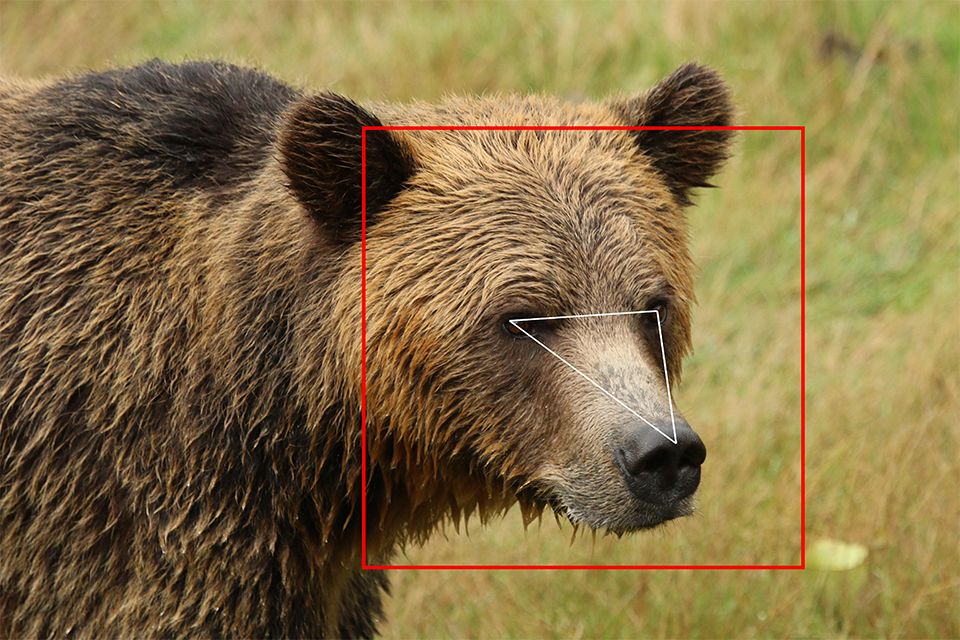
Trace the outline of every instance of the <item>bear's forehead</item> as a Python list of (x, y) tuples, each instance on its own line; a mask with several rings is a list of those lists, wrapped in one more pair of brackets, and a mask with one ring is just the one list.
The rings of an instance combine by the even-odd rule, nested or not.
[[(544, 198), (576, 199), (576, 204), (611, 204), (621, 197), (631, 197), (670, 203), (670, 198), (645, 155), (639, 150), (630, 132), (613, 130), (454, 130), (394, 131), (418, 164), (418, 181), (441, 191), (469, 188), (478, 194), (513, 193)], [(566, 102), (547, 96), (492, 96), (484, 98), (450, 98), (438, 104), (417, 103), (401, 106), (379, 106), (383, 122), (388, 126), (458, 127), (623, 126), (617, 115), (603, 104)]]
[[(477, 250), (476, 262), (488, 262), (491, 255), (519, 262), (530, 262), (531, 269), (563, 274), (568, 286), (574, 275), (605, 273), (610, 281), (626, 282), (632, 274), (662, 275), (662, 264), (685, 265), (685, 226), (682, 215), (659, 177), (627, 131), (529, 130), (397, 131), (398, 137), (410, 148), (418, 166), (398, 204), (423, 214), (421, 219), (430, 220), (430, 243), (435, 244), (442, 238), (455, 238), (456, 247)], [(417, 104), (386, 114), (384, 124), (398, 126), (623, 126), (616, 116), (601, 104), (571, 104), (553, 98), (500, 96), (481, 99), (456, 97), (438, 105)], [(591, 277), (573, 288), (592, 289)]]
[[(455, 160), (459, 166), (496, 166), (499, 161), (517, 161), (526, 157), (532, 166), (541, 161), (556, 164), (591, 158), (595, 160), (605, 157), (623, 162), (629, 161), (638, 152), (628, 131), (611, 131), (431, 130), (398, 132), (398, 136), (406, 142), (423, 167), (445, 167)], [(625, 125), (615, 113), (603, 104), (586, 102), (566, 102), (550, 96), (498, 96), (477, 98), (453, 97), (437, 104), (417, 103), (406, 105), (380, 105), (376, 107), (383, 123), (388, 126), (419, 127), (533, 127), (620, 126)]]
[(680, 213), (662, 182), (645, 158), (635, 153), (631, 143), (604, 140), (605, 131), (448, 131), (425, 138), (419, 131), (410, 133), (409, 142), (416, 150), (418, 169), (409, 180), (410, 195), (418, 200), (425, 210), (457, 210), (462, 215), (472, 211), (479, 215), (501, 214), (525, 217), (528, 222), (551, 227), (556, 231), (593, 232), (612, 226), (623, 229), (623, 219), (631, 220), (642, 228), (649, 222), (662, 223), (662, 218), (681, 218)]
[(668, 282), (673, 289), (684, 289), (674, 270), (683, 271), (687, 261), (683, 217), (663, 207), (662, 197), (616, 179), (604, 182), (567, 172), (522, 172), (518, 166), (517, 171), (479, 172), (458, 170), (455, 178), (443, 172), (414, 176), (411, 186), (380, 219), (379, 238), (373, 233), (374, 245), (405, 246), (410, 262), (422, 264), (424, 255), (442, 255), (459, 272), (467, 265), (476, 278), (493, 291), (509, 296), (519, 291), (528, 297), (538, 291), (543, 293), (545, 308), (572, 309), (622, 306), (621, 293), (631, 300), (630, 291), (653, 289)]
[(453, 96), (437, 103), (414, 102), (402, 105), (379, 104), (372, 107), (386, 126), (584, 126), (623, 125), (618, 120), (616, 114), (601, 103), (589, 102), (564, 101), (552, 96), (524, 96), (499, 94), (483, 97), (465, 97)]

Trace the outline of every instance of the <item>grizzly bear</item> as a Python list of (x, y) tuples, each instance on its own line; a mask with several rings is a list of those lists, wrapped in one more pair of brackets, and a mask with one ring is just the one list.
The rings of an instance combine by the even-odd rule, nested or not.
[[(519, 502), (526, 515), (548, 508), (578, 524), (619, 533), (647, 528), (690, 512), (706, 449), (678, 412), (676, 444), (661, 436), (532, 341), (527, 332), (666, 430), (670, 417), (663, 367), (676, 382), (690, 339), (693, 274), (683, 210), (729, 154), (728, 130), (633, 130), (637, 126), (725, 126), (732, 119), (728, 89), (713, 70), (687, 64), (641, 96), (577, 105), (542, 96), (453, 97), (438, 104), (359, 104), (334, 93), (304, 93), (260, 72), (216, 62), (154, 63), (43, 82), (0, 81), (0, 637), (339, 637), (372, 636), (381, 617), (386, 573), (361, 569), (361, 233), (366, 233), (367, 543), (371, 560), (387, 561), (399, 545), (420, 542), (445, 520), (500, 513)], [(366, 137), (366, 227), (361, 216), (361, 130), (362, 126), (620, 126), (619, 130), (368, 130)], [(656, 309), (657, 314), (541, 320), (516, 331), (518, 318)]]

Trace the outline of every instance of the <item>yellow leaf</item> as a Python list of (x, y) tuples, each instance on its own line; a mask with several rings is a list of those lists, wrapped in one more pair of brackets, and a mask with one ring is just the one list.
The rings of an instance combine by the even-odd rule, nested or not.
[(815, 569), (831, 571), (844, 571), (853, 569), (862, 564), (868, 555), (868, 549), (864, 545), (826, 538), (822, 538), (813, 542), (808, 549), (807, 560), (808, 567)]

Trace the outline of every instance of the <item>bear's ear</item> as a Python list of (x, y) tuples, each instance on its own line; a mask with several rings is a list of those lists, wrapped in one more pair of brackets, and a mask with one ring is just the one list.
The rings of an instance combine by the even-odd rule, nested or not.
[[(287, 114), (279, 140), (280, 163), (289, 183), (290, 190), (324, 230), (337, 242), (349, 242), (359, 239), (361, 227), (361, 132), (364, 126), (383, 126), (379, 119), (349, 99), (329, 92), (300, 99)], [(401, 191), (415, 169), (410, 152), (390, 131), (366, 131), (367, 222)]]
[[(730, 126), (733, 114), (729, 91), (721, 78), (713, 69), (697, 64), (688, 64), (679, 68), (642, 96), (630, 100), (614, 102), (610, 105), (628, 126)], [(637, 143), (665, 179), (667, 185), (681, 206), (690, 205), (690, 193), (693, 188), (711, 186), (708, 182), (728, 156), (732, 136), (730, 131), (715, 131), (640, 130), (634, 132)]]

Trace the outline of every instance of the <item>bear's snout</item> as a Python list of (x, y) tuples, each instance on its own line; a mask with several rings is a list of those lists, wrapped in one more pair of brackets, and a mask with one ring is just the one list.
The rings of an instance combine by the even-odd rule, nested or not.
[[(672, 506), (695, 492), (700, 482), (700, 468), (706, 457), (706, 449), (700, 438), (684, 419), (676, 418), (676, 444), (645, 423), (638, 421), (625, 427), (619, 442), (614, 448), (614, 456), (630, 492), (645, 503), (661, 506)], [(672, 433), (672, 424), (668, 419), (656, 425), (665, 433)]]

